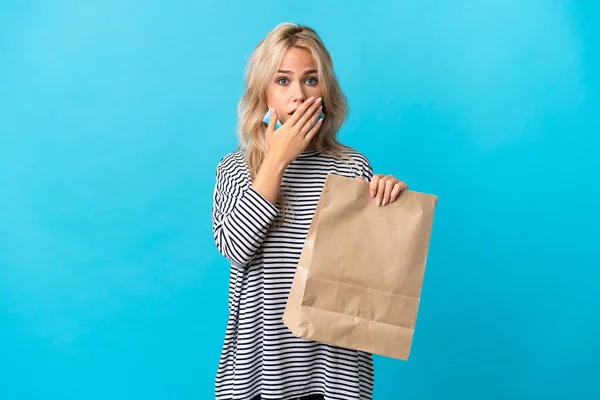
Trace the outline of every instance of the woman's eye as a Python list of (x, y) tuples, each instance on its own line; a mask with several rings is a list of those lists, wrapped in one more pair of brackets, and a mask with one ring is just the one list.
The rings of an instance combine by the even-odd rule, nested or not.
[[(313, 77), (310, 77), (306, 79), (306, 82), (310, 85), (314, 85), (318, 83), (318, 81), (317, 79)], [(282, 85), (286, 85), (288, 83), (288, 79), (286, 78), (279, 78), (278, 77), (277, 82)]]

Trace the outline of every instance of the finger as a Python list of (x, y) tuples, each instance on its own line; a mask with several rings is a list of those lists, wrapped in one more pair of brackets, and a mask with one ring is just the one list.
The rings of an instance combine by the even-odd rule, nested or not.
[(376, 203), (378, 206), (382, 204), (383, 197), (385, 190), (386, 180), (387, 182), (387, 177), (382, 177), (379, 181), (377, 187)]
[(397, 181), (397, 180), (392, 178), (388, 178), (386, 181), (384, 191), (382, 206), (383, 205), (385, 206), (389, 201), (390, 203), (390, 197), (393, 189)]
[(292, 116), (285, 122), (288, 123), (292, 126), (296, 125), (296, 124), (304, 114), (307, 109), (312, 105), (314, 101), (314, 97), (312, 97), (308, 99), (292, 114)]
[(402, 184), (404, 183), (400, 181), (395, 184), (392, 191), (390, 195), (390, 202), (391, 202), (395, 201), (400, 193), (401, 192), (405, 189), (405, 185)]
[[(308, 132), (317, 121), (322, 110), (322, 106), (321, 106), (316, 109), (316, 110), (312, 115), (310, 119), (305, 124), (302, 128), (301, 130), (301, 134), (304, 135)], [(300, 120), (298, 124), (298, 125), (302, 124), (302, 120)], [(309, 114), (310, 110), (309, 111), (305, 114)]]
[(393, 188), (392, 193), (390, 196), (390, 203), (398, 198), (398, 195), (404, 190), (408, 189), (408, 185), (406, 183), (399, 180), (394, 186), (394, 190)]
[(390, 194), (390, 203), (394, 201), (398, 198), (398, 196), (404, 187), (402, 186), (402, 182), (396, 182), (394, 185)]
[(390, 196), (390, 202), (394, 202), (395, 201), (402, 190), (403, 188), (401, 184), (399, 183), (398, 183), (394, 185), (394, 186)]
[(357, 176), (354, 178), (361, 181), (366, 181), (364, 182), (368, 181), (364, 178), (365, 177)]
[(323, 120), (319, 120), (315, 125), (304, 137), (304, 141), (305, 147), (309, 145), (314, 136), (315, 136), (322, 124)]
[(304, 135), (310, 130), (312, 126), (316, 121), (322, 109), (322, 105), (319, 98), (304, 114), (298, 122), (296, 126), (300, 127), (300, 132)]
[(382, 177), (382, 175), (378, 174), (379, 175), (374, 175), (371, 181), (370, 186), (370, 193), (372, 197), (376, 197), (379, 181)]

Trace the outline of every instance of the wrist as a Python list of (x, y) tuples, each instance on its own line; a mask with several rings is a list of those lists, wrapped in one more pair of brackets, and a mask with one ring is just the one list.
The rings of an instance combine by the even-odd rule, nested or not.
[(274, 157), (267, 154), (264, 159), (263, 162), (263, 167), (264, 167), (270, 171), (278, 174), (279, 175), (283, 175), (287, 167), (287, 163)]

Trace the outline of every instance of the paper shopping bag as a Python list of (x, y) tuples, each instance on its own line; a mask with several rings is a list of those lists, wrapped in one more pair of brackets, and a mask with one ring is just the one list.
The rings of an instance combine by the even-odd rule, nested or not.
[(437, 196), (408, 190), (403, 191), (395, 201), (384, 206), (378, 206), (370, 195), (367, 182), (331, 174), (327, 178), (304, 244), (283, 316), (283, 323), (298, 337), (404, 360), (408, 359), (413, 338), (428, 252)]

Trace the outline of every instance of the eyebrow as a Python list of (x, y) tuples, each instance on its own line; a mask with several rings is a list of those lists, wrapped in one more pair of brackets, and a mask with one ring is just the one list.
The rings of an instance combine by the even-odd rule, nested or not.
[[(315, 73), (319, 72), (315, 69), (311, 69), (304, 72), (304, 74), (307, 74)], [(293, 72), (289, 70), (278, 70), (277, 73), (287, 73), (291, 74)]]

